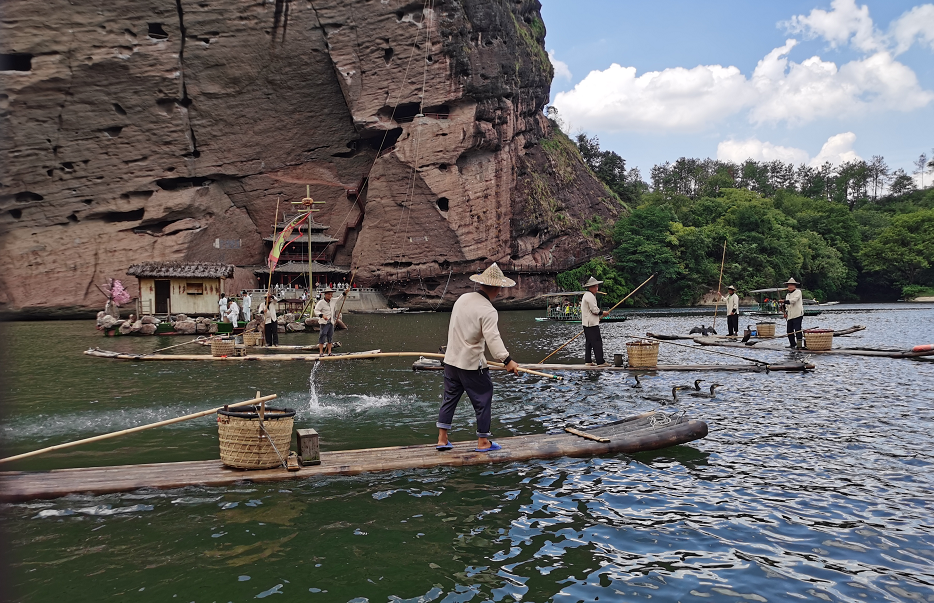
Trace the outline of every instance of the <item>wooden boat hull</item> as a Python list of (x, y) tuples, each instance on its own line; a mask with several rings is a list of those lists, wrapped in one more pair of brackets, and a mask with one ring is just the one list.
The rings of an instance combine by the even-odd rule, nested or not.
[(669, 415), (653, 411), (610, 424), (587, 429), (587, 433), (606, 438), (610, 442), (599, 442), (565, 433), (516, 436), (494, 439), (504, 448), (492, 453), (475, 453), (476, 440), (455, 443), (452, 451), (438, 452), (432, 444), (330, 452), (321, 452), (321, 464), (290, 472), (282, 468), (249, 471), (227, 468), (218, 460), (164, 463), (56, 470), (44, 472), (0, 472), (0, 500), (9, 502), (56, 498), (74, 493), (105, 494), (147, 488), (165, 489), (192, 486), (230, 486), (242, 481), (269, 482), (324, 476), (335, 476), (442, 466), (465, 466), (567, 457), (589, 457), (620, 453), (634, 453), (660, 449), (700, 439), (708, 435), (708, 425), (702, 421), (685, 419), (677, 413)]
[(244, 356), (226, 356), (216, 357), (209, 354), (138, 354), (122, 353), (94, 348), (83, 351), (83, 355), (106, 359), (136, 361), (197, 361), (220, 362), (305, 361), (332, 360), (353, 360), (374, 358), (373, 354), (381, 354), (380, 349), (361, 352), (335, 353), (330, 356), (321, 356), (317, 354), (281, 354), (267, 353)]

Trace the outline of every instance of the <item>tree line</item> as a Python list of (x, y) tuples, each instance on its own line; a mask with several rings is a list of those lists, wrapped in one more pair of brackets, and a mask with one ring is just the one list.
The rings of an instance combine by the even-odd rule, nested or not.
[(934, 160), (921, 153), (915, 164), (921, 187), (902, 169), (891, 170), (882, 156), (817, 167), (772, 161), (736, 163), (711, 159), (683, 158), (652, 167), (649, 184), (615, 152), (601, 149), (598, 138), (581, 133), (575, 139), (583, 161), (630, 212), (613, 224), (606, 224), (601, 235), (612, 242), (611, 260), (599, 259), (557, 276), (558, 285), (572, 291), (591, 274), (604, 281), (609, 301), (618, 300), (653, 273), (658, 276), (631, 300), (635, 305), (691, 305), (717, 285), (724, 241), (727, 245), (722, 285), (735, 284), (742, 294), (752, 289), (777, 286), (791, 276), (802, 282), (808, 294), (820, 300), (883, 300), (934, 294), (934, 187), (929, 186), (934, 177)]

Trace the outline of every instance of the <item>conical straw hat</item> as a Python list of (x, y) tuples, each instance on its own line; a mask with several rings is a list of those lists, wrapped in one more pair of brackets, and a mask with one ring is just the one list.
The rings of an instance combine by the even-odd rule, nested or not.
[(495, 262), (482, 273), (478, 275), (472, 275), (468, 278), (472, 281), (489, 286), (498, 287), (512, 287), (516, 285), (515, 281), (506, 277)]
[(590, 287), (596, 285), (602, 284), (605, 281), (597, 280), (595, 277), (591, 276), (587, 282), (583, 285), (585, 289)]

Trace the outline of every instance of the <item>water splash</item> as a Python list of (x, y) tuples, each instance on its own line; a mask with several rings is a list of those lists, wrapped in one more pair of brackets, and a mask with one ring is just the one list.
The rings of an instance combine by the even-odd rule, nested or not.
[(308, 410), (319, 410), (321, 407), (318, 391), (318, 386), (316, 382), (317, 373), (321, 365), (321, 361), (316, 361), (313, 366), (308, 379), (309, 387)]

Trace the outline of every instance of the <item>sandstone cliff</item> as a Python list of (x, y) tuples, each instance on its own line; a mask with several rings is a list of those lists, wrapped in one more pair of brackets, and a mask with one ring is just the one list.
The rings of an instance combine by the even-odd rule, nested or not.
[[(544, 29), (537, 0), (438, 0), (422, 2), (383, 0), (246, 1), (130, 0), (103, 6), (54, 0), (41, 6), (22, 0), (6, 0), (0, 22), (0, 114), (3, 130), (0, 175), (0, 303), (6, 312), (50, 315), (97, 310), (104, 300), (93, 284), (122, 276), (133, 293), (134, 279), (123, 276), (128, 265), (143, 260), (202, 260), (249, 265), (263, 263), (262, 235), (270, 233), (279, 197), (285, 205), (302, 197), (308, 184), (315, 199), (327, 202), (316, 220), (330, 226), (329, 234), (339, 239), (334, 262), (358, 268), (359, 281), (379, 286), (401, 303), (433, 306), (447, 287), (447, 303), (468, 285), (463, 272), (490, 261), (545, 267), (593, 254), (601, 243), (584, 224), (596, 216), (612, 220), (622, 208), (585, 168), (571, 143), (542, 116), (553, 72), (543, 47)], [(517, 303), (551, 287), (552, 274), (522, 275), (508, 302)], [(240, 239), (240, 249), (216, 249), (217, 239)]]

